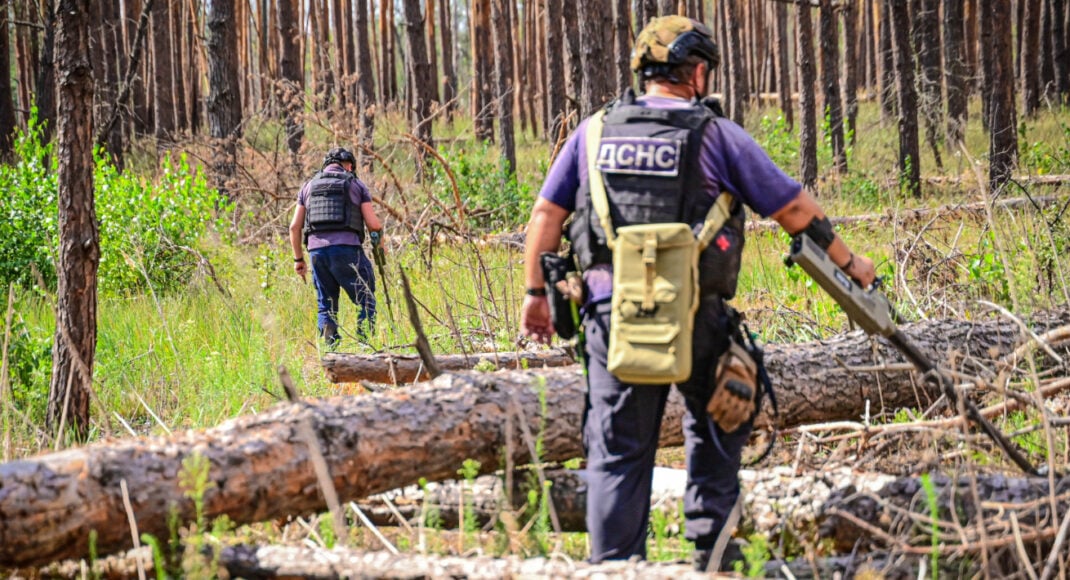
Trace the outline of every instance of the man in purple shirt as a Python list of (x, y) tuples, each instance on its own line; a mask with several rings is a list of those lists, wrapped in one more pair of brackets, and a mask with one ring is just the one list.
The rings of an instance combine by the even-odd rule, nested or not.
[(700, 305), (694, 322), (692, 375), (677, 386), (685, 396), (687, 411), (683, 423), (689, 478), (685, 496), (686, 537), (695, 543), (694, 565), (700, 569), (719, 567), (739, 495), (738, 471), (742, 449), (751, 432), (752, 420), (726, 434), (707, 412), (718, 358), (729, 346), (726, 300), (734, 296), (743, 242), (743, 204), (764, 217), (772, 217), (790, 234), (806, 232), (819, 238), (831, 259), (862, 285), (870, 285), (876, 277), (871, 259), (854, 255), (836, 234), (813, 197), (777, 167), (742, 128), (712, 113), (698, 100), (707, 93), (707, 77), (720, 58), (708, 27), (679, 15), (653, 19), (637, 39), (631, 65), (644, 83), (645, 94), (637, 98), (630, 90), (607, 108), (594, 164), (588, 160), (587, 119), (574, 132), (551, 167), (532, 212), (527, 231), (525, 255), (526, 294), (522, 308), (521, 332), (546, 344), (554, 333), (538, 256), (558, 249), (567, 217), (574, 216), (567, 232), (587, 287), (583, 318), (588, 379), (583, 438), (586, 450), (588, 495), (587, 518), (592, 562), (645, 556), (652, 471), (668, 386), (633, 385), (621, 381), (606, 369), (612, 292), (612, 263), (604, 232), (592, 207), (589, 166), (595, 167), (604, 182), (613, 228), (642, 223), (685, 222), (699, 229), (710, 207), (723, 191), (735, 199), (731, 215), (699, 260)]
[(332, 349), (340, 339), (336, 317), (340, 295), (343, 290), (360, 309), (356, 334), (360, 340), (365, 340), (367, 331), (374, 326), (376, 309), (373, 266), (363, 250), (365, 227), (374, 246), (379, 245), (382, 226), (373, 208), (370, 194), (365, 185), (352, 173), (355, 163), (354, 154), (343, 148), (333, 148), (325, 157), (322, 170), (300, 190), (293, 218), (289, 228), (295, 271), (304, 280), (308, 270), (302, 250), (302, 239), (307, 246), (312, 264), (313, 281), (317, 291), (318, 307), (317, 325), (321, 336)]

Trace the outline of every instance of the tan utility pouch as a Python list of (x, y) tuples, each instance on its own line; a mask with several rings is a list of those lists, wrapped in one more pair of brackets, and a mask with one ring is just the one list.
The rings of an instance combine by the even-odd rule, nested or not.
[(692, 367), (692, 341), (694, 318), (699, 302), (698, 289), (698, 256), (728, 218), (732, 200), (730, 195), (722, 194), (708, 214), (700, 235), (696, 238), (689, 225), (684, 223), (636, 224), (613, 230), (604, 183), (596, 162), (602, 131), (602, 112), (589, 119), (586, 140), (592, 205), (607, 236), (607, 244), (613, 253), (613, 291), (607, 361), (607, 369), (624, 383), (664, 385), (689, 379)]

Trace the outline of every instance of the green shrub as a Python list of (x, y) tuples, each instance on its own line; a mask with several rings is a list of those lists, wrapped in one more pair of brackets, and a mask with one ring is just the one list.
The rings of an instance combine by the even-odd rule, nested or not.
[[(485, 230), (498, 230), (514, 228), (526, 222), (529, 210), (534, 200), (534, 193), (530, 184), (518, 182), (515, 173), (509, 173), (504, 164), (488, 145), (484, 144), (481, 148), (473, 151), (439, 150), (452, 171), (468, 218), (468, 226)], [(447, 173), (440, 163), (433, 163), (432, 168), (432, 186), (437, 197), (450, 207), (454, 204), (454, 188)]]

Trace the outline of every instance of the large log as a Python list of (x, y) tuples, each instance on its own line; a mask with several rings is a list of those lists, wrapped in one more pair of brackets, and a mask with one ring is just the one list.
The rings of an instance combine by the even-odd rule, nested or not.
[[(417, 386), (368, 396), (279, 405), (260, 415), (239, 418), (205, 431), (188, 431), (164, 437), (111, 441), (0, 465), (0, 567), (35, 565), (88, 554), (89, 530), (97, 530), (96, 552), (105, 554), (129, 547), (131, 539), (119, 484), (125, 481), (138, 531), (165, 537), (172, 503), (183, 521), (191, 521), (194, 511), (179, 482), (183, 459), (198, 453), (211, 462), (203, 512), (209, 519), (225, 514), (240, 524), (326, 508), (303, 432), (311, 425), (339, 498), (344, 502), (415, 483), (422, 477), (432, 481), (453, 478), (465, 458), (480, 461), (484, 473), (498, 469), (506, 456), (514, 465), (529, 462), (533, 436), (541, 438), (543, 461), (561, 461), (581, 455), (580, 426), (584, 403), (584, 379), (575, 366), (558, 369), (447, 374)], [(892, 363), (900, 359), (883, 344), (874, 350), (867, 338), (855, 333), (807, 347), (770, 347), (769, 356), (779, 383), (782, 426), (860, 416), (867, 400), (880, 401), (874, 383), (879, 377), (886, 408), (924, 403), (936, 397), (921, 386), (913, 388), (906, 372), (895, 370), (863, 374), (837, 365), (836, 357), (848, 365), (870, 365), (876, 360)], [(1018, 327), (1005, 321), (974, 324), (944, 321), (915, 324), (904, 330), (938, 361), (951, 348), (982, 360), (1009, 351), (1018, 341)], [(661, 445), (681, 445), (682, 401), (672, 393), (661, 433)], [(1066, 323), (1067, 311), (1040, 316), (1039, 330)]]
[[(431, 378), (418, 355), (385, 354), (377, 355), (366, 355), (342, 353), (327, 353), (321, 361), (329, 379), (334, 382), (350, 382), (365, 381), (401, 385)], [(476, 353), (464, 355), (443, 355), (434, 357), (441, 371), (469, 370), (487, 365), (494, 370), (527, 368), (531, 369), (566, 366), (576, 363), (571, 354), (563, 349), (558, 348), (536, 352), (490, 353)]]

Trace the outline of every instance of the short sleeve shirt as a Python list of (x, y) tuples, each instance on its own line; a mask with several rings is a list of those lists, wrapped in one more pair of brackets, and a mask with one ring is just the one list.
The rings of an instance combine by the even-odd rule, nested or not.
[[(768, 217), (784, 207), (801, 192), (802, 186), (782, 171), (744, 129), (727, 119), (721, 118), (707, 123), (699, 157), (699, 165), (710, 196), (716, 196), (722, 191), (730, 193), (762, 217)], [(552, 165), (540, 192), (541, 197), (571, 212), (575, 210), (577, 192), (581, 183), (588, 178), (586, 148), (587, 120), (583, 120), (569, 138)], [(597, 266), (584, 274), (590, 290), (589, 300), (597, 301), (608, 297), (611, 292), (611, 275), (607, 266)], [(637, 104), (654, 108), (682, 108), (692, 106), (687, 100), (664, 97), (642, 96), (637, 99)]]
[[(361, 241), (357, 233), (349, 231), (340, 231), (308, 234), (307, 247), (309, 251), (333, 245), (346, 245), (361, 246)], [(352, 203), (359, 209), (363, 203), (372, 202), (370, 193), (364, 183), (355, 177), (349, 181), (349, 193)], [(303, 185), (299, 193), (297, 203), (302, 207), (307, 207), (311, 180)], [(335, 172), (346, 172), (340, 164), (329, 164), (322, 171)]]

